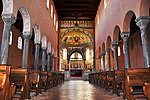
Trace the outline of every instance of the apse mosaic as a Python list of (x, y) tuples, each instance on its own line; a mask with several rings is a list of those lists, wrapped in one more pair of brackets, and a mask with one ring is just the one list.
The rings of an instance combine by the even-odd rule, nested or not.
[(72, 45), (81, 45), (90, 43), (90, 41), (89, 37), (84, 34), (80, 32), (72, 32), (66, 35), (62, 38), (62, 42), (63, 44)]

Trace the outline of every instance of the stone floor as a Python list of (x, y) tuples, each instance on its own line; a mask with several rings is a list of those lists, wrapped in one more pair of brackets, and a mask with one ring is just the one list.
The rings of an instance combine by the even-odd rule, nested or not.
[(65, 83), (58, 86), (54, 88), (47, 91), (48, 92), (43, 92), (43, 93), (37, 96), (33, 96), (31, 100), (123, 100), (122, 97), (116, 97), (118, 96), (111, 94), (113, 93), (108, 92), (105, 90), (101, 88), (94, 87), (93, 85), (89, 84), (89, 82), (88, 81), (76, 80), (72, 80), (70, 81), (66, 81)]

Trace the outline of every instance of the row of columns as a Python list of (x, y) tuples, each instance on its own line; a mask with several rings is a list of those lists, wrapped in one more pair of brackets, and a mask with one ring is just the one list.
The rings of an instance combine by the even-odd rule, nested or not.
[[(144, 62), (144, 66), (147, 67), (145, 68), (150, 67), (150, 44), (148, 40), (148, 26), (150, 23), (150, 16), (143, 16), (139, 17), (136, 21), (137, 26), (140, 28), (141, 34), (142, 46), (143, 50)], [(120, 34), (122, 39), (123, 39), (123, 44), (124, 54), (125, 68), (129, 68), (131, 67), (130, 64), (129, 50), (128, 45), (128, 39), (130, 36), (130, 32), (123, 32)], [(119, 70), (118, 61), (118, 41), (116, 40), (115, 39), (112, 43), (112, 47), (114, 51), (114, 70)], [(106, 50), (108, 66), (108, 71), (111, 71), (110, 57), (110, 53), (111, 49), (109, 48), (106, 49)], [(105, 66), (105, 52), (102, 52), (101, 55), (103, 67), (104, 67), (103, 70), (106, 71)], [(102, 70), (101, 68), (100, 70)]]
[[(4, 24), (3, 32), (2, 37), (1, 47), (0, 56), (0, 64), (7, 64), (8, 62), (7, 63), (8, 58), (9, 42), (9, 36), (12, 24), (14, 24), (16, 20), (16, 18), (12, 15), (2, 15), (2, 17)], [(53, 67), (52, 69), (53, 63), (54, 55), (49, 52), (46, 52), (46, 49), (47, 48), (42, 48), (42, 71), (48, 70), (46, 71), (52, 71)], [(27, 66), (28, 62), (28, 53), (29, 43), (32, 36), (32, 33), (28, 32), (23, 32), (23, 36), (24, 42), (23, 51), (22, 64), (22, 68), (27, 68), (28, 64)], [(39, 57), (40, 49), (40, 43), (35, 43), (35, 53), (34, 66), (34, 70), (38, 70)], [(45, 68), (46, 66), (45, 64), (46, 60), (46, 53), (47, 53), (47, 69)]]

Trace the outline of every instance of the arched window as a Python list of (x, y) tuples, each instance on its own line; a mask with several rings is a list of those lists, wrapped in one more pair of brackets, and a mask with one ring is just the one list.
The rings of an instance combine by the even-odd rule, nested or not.
[(107, 7), (107, 0), (104, 0), (104, 9), (108, 8)]
[(47, 0), (47, 7), (49, 10), (49, 0)]
[(118, 56), (122, 55), (121, 54), (120, 46), (118, 46)]
[(18, 49), (22, 49), (22, 38), (20, 37), (18, 37), (18, 47), (17, 45)]
[(56, 31), (58, 31), (58, 21), (56, 21)]
[(82, 55), (80, 53), (76, 52), (74, 53), (70, 56), (71, 61), (72, 60), (82, 60)]
[(97, 17), (97, 23), (99, 26), (99, 20), (100, 22), (99, 18), (99, 14)]
[(86, 49), (86, 60), (89, 60), (90, 58), (90, 50), (88, 49)]
[(56, 15), (54, 13), (54, 25), (56, 25)]
[(51, 18), (53, 18), (53, 5), (51, 5)]
[(67, 58), (67, 49), (65, 49), (67, 48), (63, 49), (63, 60), (66, 60)]
[(12, 45), (12, 31), (10, 31), (9, 40), (9, 45)]

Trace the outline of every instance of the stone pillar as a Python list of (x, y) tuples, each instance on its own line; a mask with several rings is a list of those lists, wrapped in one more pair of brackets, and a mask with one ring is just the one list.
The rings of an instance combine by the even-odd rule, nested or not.
[(109, 48), (107, 48), (106, 51), (107, 57), (108, 67), (108, 71), (111, 71), (111, 67), (110, 60), (110, 53), (111, 49)]
[(50, 69), (50, 66), (51, 54), (49, 53), (47, 53), (47, 71), (50, 71), (51, 67)]
[(12, 24), (15, 23), (16, 18), (12, 15), (2, 15), (2, 17), (4, 24), (2, 37), (1, 46), (0, 60), (0, 64), (7, 64), (8, 57), (9, 43), (9, 38), (11, 27)]
[(43, 47), (42, 50), (42, 71), (45, 71), (45, 67), (46, 65), (45, 64), (46, 60), (45, 62), (46, 58), (46, 48)]
[(130, 61), (129, 52), (128, 43), (128, 39), (130, 35), (130, 33), (128, 32), (123, 32), (120, 34), (122, 39), (123, 39), (123, 44), (124, 54), (125, 64), (125, 68), (130, 68)]
[(34, 64), (34, 70), (38, 70), (39, 68), (38, 69), (39, 65), (39, 53), (40, 47), (40, 43), (35, 43), (35, 51)]
[(118, 61), (118, 41), (113, 40), (115, 41), (112, 42), (112, 46), (114, 51), (114, 70), (119, 70)]
[(23, 33), (24, 43), (23, 51), (22, 64), (22, 68), (27, 68), (28, 66), (28, 54), (29, 42), (32, 36), (33, 35), (29, 32), (25, 32)]
[(99, 65), (100, 73), (102, 71), (101, 64), (101, 56), (100, 53), (98, 59), (99, 57)]
[(147, 38), (150, 37), (150, 35), (148, 36), (148, 34), (149, 34), (147, 30), (148, 30), (148, 25), (150, 22), (150, 16), (142, 16), (140, 17), (136, 20), (137, 27), (138, 26), (139, 26), (141, 33), (142, 46), (143, 50), (144, 62), (144, 66), (146, 67), (150, 67), (150, 44), (148, 40), (150, 38)]
[(105, 52), (102, 52), (101, 56), (102, 58), (103, 69), (101, 70), (106, 71), (105, 64)]
[(54, 71), (54, 54), (51, 54), (51, 58), (52, 56), (51, 61), (52, 61), (51, 64), (52, 71)]

